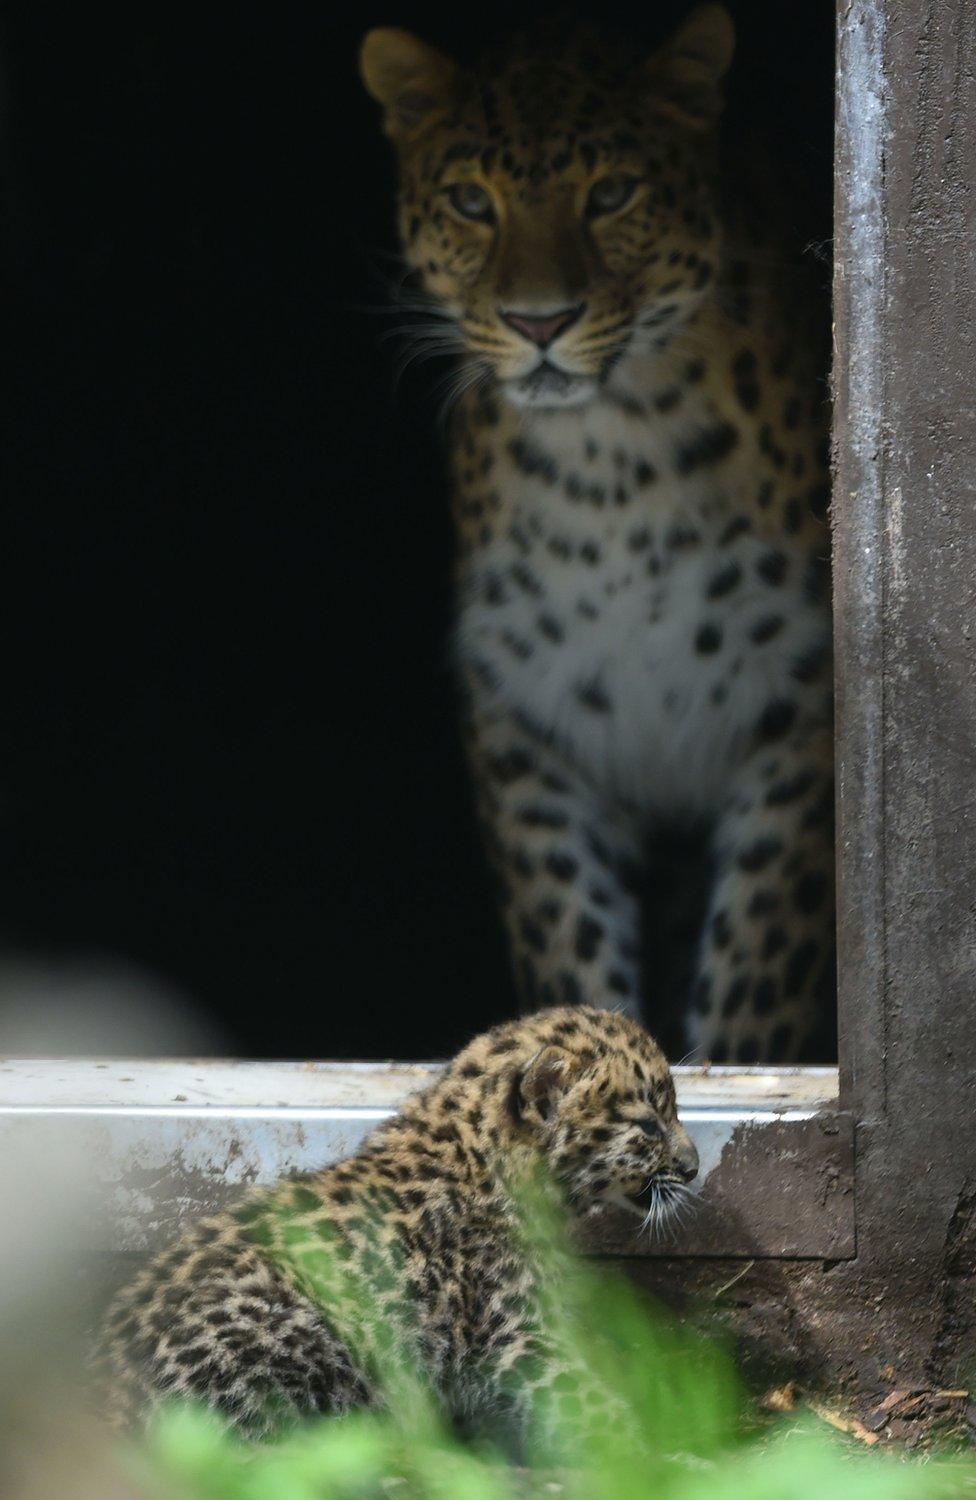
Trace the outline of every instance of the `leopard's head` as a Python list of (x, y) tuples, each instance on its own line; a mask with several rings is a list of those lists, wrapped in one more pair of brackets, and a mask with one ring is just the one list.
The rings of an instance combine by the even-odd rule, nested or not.
[(636, 65), (628, 51), (588, 33), (541, 32), (467, 71), (407, 32), (385, 28), (369, 32), (362, 50), (362, 73), (368, 89), (385, 109), (385, 128), (397, 147), (400, 166), (400, 231), (406, 259), (440, 318), (437, 347), (456, 349), (473, 375), (495, 382), (517, 407), (567, 408), (590, 402), (629, 353), (647, 352), (671, 340), (708, 294), (718, 256), (719, 224), (714, 202), (713, 127), (721, 106), (720, 83), (732, 57), (733, 26), (722, 5), (699, 8), (658, 52)]
[(642, 1026), (625, 1016), (588, 1007), (558, 1007), (497, 1029), (462, 1053), (451, 1072), (456, 1076), (495, 1080), (499, 1105), (506, 1114), (511, 1141), (525, 1143), (540, 1157), (577, 1212), (585, 1214), (613, 1205), (641, 1215), (650, 1226), (678, 1203), (699, 1169), (696, 1148), (678, 1119), (673, 1079), (663, 1053)]

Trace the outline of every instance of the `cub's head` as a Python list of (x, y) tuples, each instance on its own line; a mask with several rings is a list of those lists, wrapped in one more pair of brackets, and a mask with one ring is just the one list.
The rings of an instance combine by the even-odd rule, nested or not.
[(506, 1124), (506, 1138), (534, 1147), (580, 1214), (615, 1204), (643, 1217), (648, 1226), (665, 1217), (699, 1169), (696, 1149), (677, 1118), (674, 1086), (666, 1060), (657, 1045), (637, 1023), (621, 1015), (584, 1007), (565, 1007), (544, 1011), (479, 1038), (457, 1059), (451, 1074), (494, 1082), (495, 1097)]
[(565, 408), (589, 402), (628, 352), (648, 351), (670, 340), (707, 294), (718, 256), (718, 224), (713, 202), (712, 128), (721, 106), (720, 83), (732, 57), (733, 27), (723, 6), (709, 4), (697, 9), (664, 47), (645, 61), (588, 33), (542, 33), (468, 72), (406, 31), (375, 29), (364, 40), (361, 64), (365, 85), (381, 105), (400, 159), (400, 229), (406, 259), (444, 320), (440, 348), (452, 346), (520, 407)]

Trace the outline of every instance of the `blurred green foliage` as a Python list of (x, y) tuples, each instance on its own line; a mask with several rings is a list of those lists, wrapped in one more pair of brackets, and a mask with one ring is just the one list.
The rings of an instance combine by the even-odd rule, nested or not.
[[(976, 1460), (903, 1457), (866, 1450), (807, 1415), (758, 1420), (722, 1344), (667, 1318), (617, 1275), (573, 1258), (562, 1241), (547, 1195), (535, 1189), (523, 1196), (526, 1254), (534, 1258), (544, 1279), (552, 1337), (569, 1362), (605, 1390), (636, 1436), (633, 1441), (569, 1424), (530, 1439), (515, 1465), (501, 1434), (464, 1441), (454, 1432), (412, 1368), (392, 1352), (411, 1344), (377, 1337), (386, 1357), (378, 1406), (340, 1417), (319, 1417), (285, 1431), (273, 1443), (251, 1444), (232, 1433), (212, 1412), (175, 1406), (161, 1412), (144, 1441), (127, 1455), (134, 1480), (151, 1500), (370, 1500), (390, 1496), (411, 1500), (523, 1500), (526, 1496), (576, 1500), (938, 1500), (976, 1495)], [(323, 1284), (335, 1288), (336, 1267), (322, 1266)], [(362, 1317), (368, 1319), (369, 1286), (359, 1287)], [(349, 1265), (340, 1268), (348, 1292)]]

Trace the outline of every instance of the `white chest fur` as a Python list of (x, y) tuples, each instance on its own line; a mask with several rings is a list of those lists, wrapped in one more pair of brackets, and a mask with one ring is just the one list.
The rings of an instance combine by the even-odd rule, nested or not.
[(828, 639), (829, 625), (824, 606), (809, 596), (806, 561), (734, 522), (755, 479), (755, 454), (734, 452), (692, 477), (675, 470), (676, 424), (646, 421), (601, 404), (582, 416), (539, 419), (499, 456), (497, 481), (505, 496), (508, 522), (470, 561), (462, 585), (459, 650), (482, 665), (483, 712), (515, 713), (561, 746), (607, 794), (647, 813), (709, 814), (728, 789), (730, 771), (753, 743), (757, 722), (769, 705), (797, 698), (793, 664)]

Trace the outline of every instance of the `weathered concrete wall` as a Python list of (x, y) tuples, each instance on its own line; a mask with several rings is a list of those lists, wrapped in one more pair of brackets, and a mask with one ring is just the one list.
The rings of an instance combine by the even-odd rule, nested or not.
[(856, 1116), (857, 1259), (853, 1266), (801, 1284), (832, 1357), (855, 1360), (859, 1350), (906, 1370), (955, 1359), (951, 1285), (972, 1276), (972, 1213), (976, 1176), (974, 995), (976, 988), (976, 255), (976, 9), (969, 0), (840, 0), (837, 110), (834, 508), (840, 828), (840, 1036), (843, 1104)]

